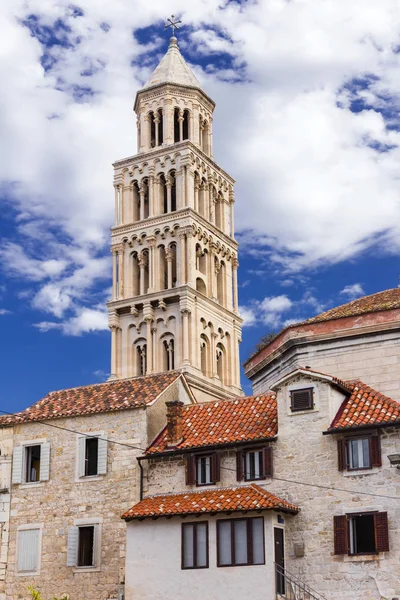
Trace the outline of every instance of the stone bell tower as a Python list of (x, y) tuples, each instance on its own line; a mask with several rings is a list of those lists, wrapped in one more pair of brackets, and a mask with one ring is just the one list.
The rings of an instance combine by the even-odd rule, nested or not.
[(109, 324), (112, 334), (111, 379), (151, 374), (173, 369), (184, 371), (199, 401), (241, 395), (239, 357), (242, 319), (238, 316), (237, 257), (238, 245), (234, 238), (234, 180), (215, 163), (212, 157), (212, 116), (215, 104), (207, 95), (181, 55), (176, 38), (172, 36), (167, 52), (145, 85), (137, 94), (134, 107), (137, 118), (138, 154), (114, 163), (115, 221), (112, 231), (113, 280), (112, 299), (108, 304)]

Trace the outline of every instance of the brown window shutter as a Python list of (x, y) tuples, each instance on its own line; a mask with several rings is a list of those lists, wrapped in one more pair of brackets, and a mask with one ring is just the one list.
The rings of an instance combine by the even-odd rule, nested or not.
[(345, 439), (339, 439), (337, 440), (338, 462), (338, 471), (342, 471), (346, 469), (346, 444)]
[(216, 453), (212, 455), (211, 460), (211, 476), (213, 483), (216, 483), (220, 481), (220, 453)]
[(348, 552), (348, 525), (347, 518), (344, 514), (340, 516), (334, 516), (334, 555), (347, 554)]
[(243, 459), (244, 455), (242, 450), (238, 450), (236, 453), (236, 465), (237, 477), (237, 481), (242, 481), (244, 476), (243, 469)]
[(263, 460), (263, 473), (264, 477), (273, 477), (273, 453), (272, 448), (273, 447), (269, 446), (265, 448), (264, 447), (262, 456)]
[(378, 552), (389, 552), (389, 538), (388, 521), (387, 512), (374, 513), (375, 536), (376, 550)]
[(186, 485), (195, 485), (196, 481), (196, 465), (195, 456), (193, 455), (189, 455), (186, 459)]
[(313, 388), (304, 388), (306, 389), (293, 390), (290, 392), (291, 398), (291, 408), (292, 412), (300, 411), (304, 410), (313, 409)]
[(371, 467), (382, 467), (381, 448), (380, 437), (377, 435), (373, 435), (370, 439)]

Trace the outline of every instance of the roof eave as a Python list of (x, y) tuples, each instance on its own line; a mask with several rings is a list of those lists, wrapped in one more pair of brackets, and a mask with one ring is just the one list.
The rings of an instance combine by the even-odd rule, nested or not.
[(375, 429), (379, 428), (391, 427), (400, 428), (400, 419), (399, 421), (379, 423), (371, 424), (371, 423), (363, 425), (343, 427), (330, 430), (323, 431), (323, 435), (339, 434), (342, 433), (360, 431), (370, 429)]
[(136, 458), (141, 459), (161, 458), (168, 456), (177, 456), (181, 454), (187, 454), (200, 451), (220, 450), (227, 449), (234, 447), (246, 446), (259, 444), (265, 442), (275, 442), (277, 439), (277, 435), (275, 434), (270, 436), (259, 438), (252, 440), (241, 440), (227, 443), (215, 444), (204, 446), (198, 446), (186, 448), (173, 448), (170, 450), (157, 453), (151, 453)]

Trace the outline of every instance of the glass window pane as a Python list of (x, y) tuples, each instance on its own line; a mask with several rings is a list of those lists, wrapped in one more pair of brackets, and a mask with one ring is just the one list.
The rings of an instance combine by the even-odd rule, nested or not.
[(260, 468), (261, 462), (261, 451), (259, 451), (254, 453), (255, 460), (254, 471), (254, 479), (259, 479), (261, 470)]
[(218, 521), (218, 563), (221, 565), (228, 565), (232, 564), (231, 553), (231, 522), (227, 521)]
[(358, 440), (351, 440), (348, 445), (349, 451), (349, 464), (350, 468), (356, 469), (359, 468), (359, 461), (358, 444)]
[(207, 457), (205, 457), (205, 479), (204, 483), (211, 483), (211, 457), (209, 456)]
[(193, 536), (193, 525), (184, 525), (183, 528), (183, 567), (189, 568), (194, 566), (194, 554), (193, 549), (194, 551)]
[(232, 523), (234, 523), (234, 537), (235, 559), (235, 564), (248, 564), (247, 532), (247, 521), (237, 520)]
[(207, 526), (204, 522), (204, 524), (197, 524), (196, 528), (197, 540), (197, 562), (196, 567), (203, 567), (207, 566)]
[(264, 564), (264, 545), (263, 526), (264, 528), (263, 518), (252, 518), (252, 527), (253, 559), (253, 564)]
[(370, 461), (369, 442), (369, 438), (368, 440), (367, 438), (362, 440), (363, 456), (363, 464), (362, 462), (363, 467), (368, 468), (370, 465)]

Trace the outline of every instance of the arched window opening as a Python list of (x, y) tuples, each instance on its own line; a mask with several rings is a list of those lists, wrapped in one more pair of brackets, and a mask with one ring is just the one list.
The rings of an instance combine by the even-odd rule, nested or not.
[(143, 204), (144, 202), (143, 209), (143, 218), (145, 219), (149, 217), (149, 183), (147, 178), (145, 178), (142, 183), (143, 187), (143, 193), (144, 191), (143, 198)]
[(116, 298), (119, 298), (120, 292), (120, 280), (119, 259), (119, 252), (116, 252), (115, 255), (115, 288)]
[(174, 142), (176, 143), (180, 141), (180, 131), (179, 112), (180, 114), (179, 108), (175, 108), (174, 111)]
[(134, 252), (131, 257), (132, 261), (132, 296), (136, 296), (140, 294), (140, 277), (139, 258), (137, 252)]
[(167, 339), (163, 341), (163, 367), (165, 371), (174, 370), (175, 366), (174, 345), (174, 340), (172, 337), (171, 339)]
[(223, 229), (224, 225), (223, 213), (224, 211), (224, 200), (222, 195), (220, 191), (217, 196), (216, 209), (216, 226), (221, 229)]
[(176, 211), (176, 182), (175, 171), (171, 171), (169, 175), (170, 179), (171, 187), (171, 210), (172, 212)]
[(137, 181), (132, 182), (132, 193), (133, 197), (132, 199), (133, 205), (132, 209), (133, 217), (133, 222), (139, 221), (140, 217), (140, 203), (139, 186)]
[(217, 374), (221, 382), (221, 383), (225, 384), (226, 382), (226, 359), (225, 350), (222, 344), (220, 343), (218, 344), (217, 345), (216, 351), (217, 369)]
[(135, 375), (142, 376), (146, 374), (147, 368), (147, 346), (146, 342), (136, 346), (135, 357), (134, 355), (135, 363)]
[(168, 210), (167, 201), (167, 188), (165, 175), (162, 172), (159, 176), (159, 194), (160, 210), (160, 214), (166, 214)]
[(183, 115), (183, 140), (189, 139), (189, 125), (190, 113), (188, 109), (185, 109)]
[(209, 370), (209, 343), (207, 338), (203, 333), (200, 337), (200, 352), (201, 366), (201, 370), (204, 376), (208, 376)]
[(176, 287), (177, 281), (177, 277), (176, 244), (171, 244), (165, 251), (166, 260), (167, 266), (167, 288), (170, 289)]
[(157, 124), (158, 140), (158, 146), (161, 146), (163, 143), (163, 112), (160, 108), (157, 112), (157, 117), (159, 118), (155, 119), (159, 122)]
[(168, 288), (168, 272), (167, 267), (166, 252), (165, 247), (162, 245), (158, 247), (158, 253), (159, 253), (158, 257), (159, 271), (159, 289), (164, 290)]
[(199, 262), (198, 269), (203, 275), (207, 275), (207, 268), (208, 254), (207, 250), (204, 250), (200, 256), (199, 258)]
[(207, 196), (206, 183), (204, 179), (200, 181), (200, 186), (198, 194), (198, 212), (203, 216), (207, 218), (207, 204), (206, 199), (207, 201), (206, 194)]
[(225, 290), (226, 272), (226, 268), (225, 264), (222, 260), (220, 264), (216, 263), (217, 279), (217, 297), (218, 301), (221, 305), (225, 305)]
[(206, 285), (203, 279), (201, 278), (196, 278), (196, 291), (197, 291), (205, 295), (207, 294)]
[(154, 148), (156, 144), (156, 127), (154, 115), (153, 111), (151, 111), (148, 116), (150, 132), (150, 148)]
[(139, 278), (140, 282), (140, 294), (147, 294), (149, 286), (149, 252), (146, 250), (142, 252), (142, 253), (139, 259), (140, 274)]

